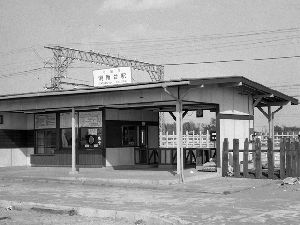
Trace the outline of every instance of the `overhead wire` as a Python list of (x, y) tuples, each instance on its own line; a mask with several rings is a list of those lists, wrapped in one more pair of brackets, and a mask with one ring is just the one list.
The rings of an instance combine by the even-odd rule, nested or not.
[(273, 57), (261, 58), (243, 59), (238, 59), (224, 60), (210, 61), (192, 62), (173, 63), (167, 63), (161, 65), (168, 66), (172, 66), (189, 65), (205, 64), (220, 63), (238, 62), (253, 61), (261, 61), (270, 60), (287, 59), (296, 58), (300, 58), (300, 55), (296, 55), (292, 56), (287, 56)]
[(45, 69), (44, 67), (38, 67), (40, 68), (36, 68), (28, 70), (16, 72), (2, 75), (0, 75), (0, 78), (6, 78), (16, 76), (21, 76), (25, 74), (33, 72), (38, 71)]
[[(260, 35), (274, 35), (283, 34), (300, 31), (300, 28), (286, 28), (288, 29), (265, 30), (250, 32), (231, 33), (223, 34), (217, 34), (197, 36), (191, 36), (187, 38), (179, 38), (177, 37), (173, 38), (149, 39), (141, 39), (140, 42), (145, 43), (151, 43), (148, 46), (148, 52), (154, 51), (153, 50), (152, 46), (158, 42), (166, 42), (172, 49), (176, 49), (176, 52), (180, 52), (177, 55), (187, 52), (192, 53), (190, 49), (178, 51), (176, 48), (176, 42), (180, 41), (187, 42), (191, 41), (193, 45), (195, 41), (201, 40), (205, 40), (209, 41), (214, 39), (219, 40), (231, 38), (250, 37)], [(239, 47), (244, 44), (249, 46), (254, 45), (272, 42), (276, 42), (291, 39), (296, 39), (300, 38), (299, 34), (294, 36), (278, 37), (273, 37), (261, 38), (254, 40), (243, 40), (221, 43), (214, 43), (214, 45), (207, 48), (196, 48), (192, 49), (194, 52), (214, 49), (218, 49), (232, 47)], [(280, 59), (297, 58), (300, 56), (285, 56), (281, 57), (258, 58), (252, 59), (236, 59), (230, 60), (208, 61), (195, 62), (179, 63), (169, 63), (163, 64), (167, 66), (184, 65), (189, 65), (207, 63), (218, 63), (235, 62), (254, 61), (258, 61)], [(129, 43), (136, 44), (137, 40), (128, 40), (126, 41), (105, 43), (108, 44), (120, 44)], [(30, 49), (35, 53), (37, 53), (33, 47), (29, 47), (27, 48), (23, 48), (23, 51), (29, 51)], [(147, 44), (144, 49), (138, 49), (144, 53), (147, 49)], [(157, 48), (163, 51), (160, 44)], [(21, 74), (21, 72), (11, 73), (14, 74)], [(13, 54), (15, 51), (12, 51), (8, 54)], [(42, 56), (41, 58), (38, 54), (37, 56), (42, 60)], [(104, 43), (102, 42), (93, 42), (96, 43)], [(175, 55), (170, 52), (169, 54)], [(90, 43), (84, 43), (88, 45)], [(233, 45), (227, 45), (231, 43)], [(135, 48), (139, 48), (138, 46)]]
[(157, 56), (158, 52), (161, 56), (162, 52), (165, 55), (174, 54), (173, 50), (177, 51), (175, 53), (182, 55), (187, 52), (190, 54), (192, 52), (206, 51), (211, 50), (223, 48), (236, 47), (252, 45), (259, 45), (268, 43), (284, 41), (291, 40), (296, 40), (300, 38), (300, 34), (290, 36), (284, 36), (263, 38), (259, 38), (247, 40), (236, 40), (229, 42), (218, 42), (209, 44), (205, 43), (206, 46), (203, 46), (203, 42), (198, 42), (200, 43), (195, 42), (189, 43), (185, 42), (181, 43), (171, 43), (165, 44), (159, 43), (161, 44), (150, 45), (136, 44), (133, 46), (125, 46), (109, 47), (109, 49), (105, 49), (105, 51), (109, 50), (112, 51), (116, 51), (119, 53), (122, 51), (131, 51), (128, 53), (134, 53), (139, 52), (143, 54), (143, 56), (149, 56), (153, 55)]
[(206, 35), (198, 36), (193, 35), (191, 38), (176, 37), (160, 38), (142, 39), (126, 40), (122, 41), (92, 42), (67, 42), (69, 43), (63, 42), (59, 44), (89, 45), (93, 44), (97, 44), (101, 45), (106, 44), (112, 45), (117, 44), (125, 44), (132, 43), (136, 44), (139, 42), (145, 43), (150, 42), (154, 43), (159, 42), (160, 44), (163, 42), (167, 42), (177, 40), (186, 41), (192, 38), (193, 39), (198, 39), (202, 40), (203, 38), (207, 39), (212, 40), (213, 37), (220, 38), (224, 38), (243, 37), (250, 36), (267, 34), (291, 32), (300, 31), (300, 27), (296, 27), (292, 28), (287, 28), (271, 30), (250, 31), (246, 32), (232, 33), (222, 33)]

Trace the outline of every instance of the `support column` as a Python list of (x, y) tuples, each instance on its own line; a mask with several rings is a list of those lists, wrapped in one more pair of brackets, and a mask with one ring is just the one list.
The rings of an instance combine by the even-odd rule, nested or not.
[(269, 137), (272, 139), (273, 145), (274, 148), (274, 115), (284, 107), (282, 106), (281, 106), (278, 108), (273, 112), (271, 110), (271, 106), (268, 106), (268, 113), (267, 113), (260, 107), (258, 107), (258, 108), (268, 120), (269, 130)]
[(182, 119), (182, 103), (181, 101), (177, 101), (176, 104), (176, 127), (177, 145), (177, 173), (179, 176), (180, 182), (184, 182), (183, 173), (183, 157), (182, 138), (182, 126), (183, 128)]
[(268, 106), (268, 118), (269, 132), (269, 137), (272, 138), (273, 141), (273, 120), (274, 116), (272, 115), (271, 106)]
[(77, 174), (78, 172), (78, 171), (76, 167), (76, 123), (75, 112), (75, 108), (72, 108), (72, 169), (70, 173), (71, 174)]

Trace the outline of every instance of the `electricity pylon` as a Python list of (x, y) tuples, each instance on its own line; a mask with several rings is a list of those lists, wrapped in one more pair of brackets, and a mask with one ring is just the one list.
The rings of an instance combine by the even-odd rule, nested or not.
[(62, 89), (61, 85), (61, 81), (65, 76), (66, 71), (69, 65), (75, 60), (99, 64), (114, 67), (130, 67), (134, 69), (148, 72), (152, 81), (162, 81), (164, 78), (164, 67), (161, 65), (157, 65), (143, 62), (135, 60), (128, 59), (107, 55), (92, 51), (86, 51), (58, 46), (45, 46), (45, 48), (52, 50), (54, 55), (53, 60), (54, 58), (54, 63), (52, 66), (55, 72), (54, 76), (51, 80), (51, 86), (47, 88), (53, 90), (58, 90)]
[[(149, 72), (148, 73), (152, 81), (164, 81), (164, 66), (147, 63), (135, 60), (128, 59), (107, 55), (92, 51), (84, 51), (76, 49), (63, 47), (59, 46), (45, 46), (45, 48), (52, 50), (54, 57), (53, 55), (54, 64), (50, 65), (54, 70), (55, 75), (51, 78), (51, 82), (50, 86), (45, 88), (52, 90), (62, 90), (62, 79), (66, 77), (66, 72), (70, 64), (75, 60), (99, 64), (107, 66), (116, 67), (130, 67), (133, 69)], [(163, 131), (164, 117), (162, 111), (159, 115), (159, 125), (160, 131)]]

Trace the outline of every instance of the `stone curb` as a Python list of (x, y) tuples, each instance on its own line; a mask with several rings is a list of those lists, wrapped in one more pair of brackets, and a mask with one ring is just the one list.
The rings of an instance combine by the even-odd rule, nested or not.
[[(117, 179), (103, 178), (99, 178), (73, 177), (55, 177), (57, 178), (50, 177), (46, 178), (38, 177), (32, 177), (28, 176), (22, 177), (1, 177), (0, 175), (0, 180), (6, 180), (19, 181), (24, 182), (29, 181), (46, 182), (44, 183), (51, 182), (61, 183), (76, 184), (80, 184), (97, 185), (101, 186), (106, 185), (110, 186), (111, 185), (122, 186), (126, 185), (139, 187), (138, 186), (148, 185), (156, 187), (159, 186), (169, 186), (179, 184), (179, 180), (173, 179), (175, 180), (155, 180), (133, 179)], [(198, 175), (200, 176), (188, 177), (185, 180), (186, 183), (190, 182), (203, 180), (217, 177), (217, 175), (203, 176)]]
[(18, 202), (14, 201), (0, 200), (0, 207), (9, 210), (32, 210), (42, 212), (47, 212), (53, 214), (65, 214), (71, 216), (76, 215), (87, 217), (109, 218), (114, 219), (125, 219), (134, 224), (137, 220), (145, 221), (147, 225), (186, 225), (191, 223), (186, 221), (179, 218), (173, 217), (168, 216), (170, 215), (159, 215), (154, 213), (144, 212), (131, 212), (127, 211), (107, 210), (85, 207), (79, 207), (61, 206), (53, 204), (45, 204), (30, 202)]
[[(142, 182), (138, 183), (136, 178), (135, 182), (124, 182), (128, 179), (124, 179), (123, 178), (123, 182), (117, 182), (122, 179), (117, 179), (115, 182), (114, 179), (108, 179), (108, 180), (96, 178), (95, 179), (91, 178), (73, 177), (65, 177), (49, 178), (27, 177), (1, 177), (0, 175), (0, 180), (4, 181), (17, 182), (29, 182), (52, 183), (68, 184), (81, 185), (99, 186), (114, 187), (137, 188), (146, 189), (165, 190), (183, 192), (210, 194), (227, 195), (244, 191), (252, 189), (254, 187), (242, 187), (235, 189), (227, 189), (215, 191), (211, 190), (204, 189), (200, 187), (195, 189), (196, 188), (190, 187), (176, 186), (176, 184), (172, 184), (168, 183), (164, 184), (154, 183), (149, 184), (148, 182)], [(265, 184), (260, 184), (258, 187), (272, 184), (272, 182)], [(209, 179), (214, 177), (206, 177), (199, 180)], [(238, 179), (243, 179), (242, 177)]]

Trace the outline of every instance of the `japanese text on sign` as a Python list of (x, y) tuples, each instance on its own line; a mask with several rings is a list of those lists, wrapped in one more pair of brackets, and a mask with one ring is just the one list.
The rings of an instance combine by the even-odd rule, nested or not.
[(98, 70), (93, 71), (94, 81), (94, 86), (97, 87), (111, 85), (116, 85), (120, 84), (131, 83), (132, 82), (131, 75), (131, 68), (129, 67), (120, 67), (116, 68), (112, 68), (108, 69)]

